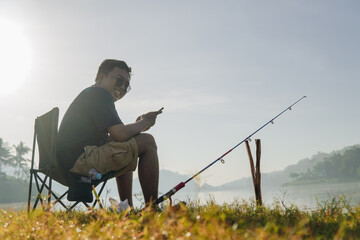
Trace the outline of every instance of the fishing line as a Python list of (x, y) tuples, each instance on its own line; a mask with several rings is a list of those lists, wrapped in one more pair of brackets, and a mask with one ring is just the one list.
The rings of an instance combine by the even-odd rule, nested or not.
[(169, 198), (182, 188), (185, 187), (186, 183), (187, 183), (198, 176), (200, 174), (213, 165), (217, 162), (219, 161), (223, 164), (225, 162), (223, 158), (224, 157), (231, 152), (240, 145), (247, 140), (251, 142), (251, 137), (261, 130), (266, 126), (271, 123), (272, 124), (274, 124), (274, 120), (284, 113), (288, 110), (292, 110), (292, 107), (303, 99), (307, 96), (303, 96), (295, 102), (281, 112), (269, 121), (252, 133), (251, 134), (236, 145), (225, 153), (219, 157), (214, 161), (201, 170), (197, 173), (188, 179), (184, 182), (181, 182), (169, 191), (160, 197), (156, 200), (156, 204), (158, 204)]

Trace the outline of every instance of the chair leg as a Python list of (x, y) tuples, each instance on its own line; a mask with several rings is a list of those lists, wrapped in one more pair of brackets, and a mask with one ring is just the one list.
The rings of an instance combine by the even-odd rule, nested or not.
[[(78, 201), (75, 203), (69, 208), (68, 209), (67, 211), (71, 211), (79, 202), (80, 204), (80, 201)], [(86, 203), (83, 204), (88, 205)]]
[[(38, 192), (38, 194), (35, 202), (34, 205), (33, 209), (35, 209), (37, 205), (39, 200), (40, 200), (41, 204), (43, 203), (43, 199), (41, 198), (41, 194), (43, 190), (45, 183), (48, 177), (46, 174), (44, 181), (41, 181), (41, 178), (37, 175), (39, 174), (35, 173), (35, 181), (37, 186)], [(41, 187), (39, 187), (38, 179), (39, 181), (39, 178), (42, 183)]]
[(56, 200), (51, 204), (50, 208), (54, 207), (57, 203), (61, 204), (67, 211), (68, 209), (68, 207), (60, 200), (68, 193), (68, 189), (64, 194), (59, 197), (57, 197), (55, 193), (51, 192), (51, 193), (54, 197)]
[(56, 199), (50, 207), (50, 201), (49, 204), (49, 209), (55, 206), (56, 203), (60, 203), (67, 211), (68, 209), (68, 208), (61, 200), (67, 193), (68, 195), (68, 190), (59, 197), (51, 190), (50, 186), (46, 185), (46, 182), (44, 181), (40, 178), (39, 177), (39, 181), (42, 183), (44, 187), (48, 189), (49, 193), (49, 197), (51, 197), (51, 195)]
[[(83, 203), (88, 209), (92, 209), (95, 208), (95, 207), (98, 202), (96, 198), (94, 201), (91, 208), (88, 203), (84, 202), (79, 202), (79, 201), (75, 203), (69, 207), (65, 205), (62, 201), (62, 198), (66, 196), (68, 194), (68, 190), (59, 197), (52, 191), (52, 180), (49, 176), (45, 174), (45, 178), (43, 180), (38, 174), (38, 172), (34, 171), (35, 172), (31, 172), (30, 179), (32, 183), (33, 178), (34, 178), (38, 193), (32, 210), (36, 209), (37, 205), (40, 201), (42, 205), (44, 202), (44, 200), (41, 195), (44, 189), (44, 186), (48, 191), (48, 205), (49, 209), (50, 209), (56, 205), (57, 203), (61, 204), (66, 211), (70, 211), (76, 207), (79, 203)], [(28, 209), (30, 212), (31, 202), (30, 203), (31, 196), (32, 184), (30, 182), (29, 188)], [(105, 179), (102, 183), (102, 185), (98, 194), (100, 197), (102, 193), (108, 180), (109, 179)], [(51, 203), (50, 199), (51, 201), (52, 195), (55, 199), (53, 203)], [(49, 177), (49, 183), (46, 182)]]
[[(34, 171), (33, 171), (35, 155), (36, 137), (37, 135), (35, 126), (34, 128), (33, 145), (32, 150), (31, 167), (29, 172), (30, 172), (29, 190), (28, 201), (28, 205), (27, 209), (28, 213), (30, 211), (31, 203), (31, 196), (33, 181), (32, 183), (33, 179)], [(36, 121), (35, 122), (36, 124)]]
[[(107, 178), (103, 183), (98, 194), (99, 197), (99, 199), (105, 186), (108, 180)], [(92, 207), (93, 209), (95, 207), (97, 203), (97, 199), (95, 199)], [(102, 207), (101, 204), (100, 207)]]
[(51, 202), (52, 188), (52, 180), (50, 176), (49, 181), (48, 196), (48, 205), (49, 207)]
[(33, 174), (30, 169), (30, 176), (29, 189), (28, 194), (29, 192), (28, 197), (28, 201), (27, 210), (29, 213), (31, 205), (31, 200), (32, 184), (32, 180), (34, 172)]

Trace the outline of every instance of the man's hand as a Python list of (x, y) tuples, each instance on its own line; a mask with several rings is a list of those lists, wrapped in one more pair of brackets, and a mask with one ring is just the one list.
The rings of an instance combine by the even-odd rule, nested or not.
[(114, 141), (122, 142), (127, 140), (139, 134), (139, 133), (147, 130), (155, 124), (157, 116), (158, 115), (162, 113), (163, 107), (159, 110), (154, 112), (150, 112), (146, 114), (140, 116), (136, 119), (136, 123), (127, 124), (127, 125), (122, 124), (118, 124), (110, 127), (108, 131)]
[(163, 108), (160, 109), (160, 110), (152, 112), (149, 112), (140, 116), (136, 119), (136, 123), (137, 122), (142, 120), (147, 122), (147, 127), (142, 131), (147, 131), (149, 129), (153, 126), (155, 125), (156, 119), (158, 115), (162, 113)]

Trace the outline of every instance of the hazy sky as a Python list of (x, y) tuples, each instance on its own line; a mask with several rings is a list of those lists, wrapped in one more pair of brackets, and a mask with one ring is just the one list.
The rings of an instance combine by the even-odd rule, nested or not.
[[(359, 83), (360, 69), (360, 1), (355, 1), (131, 1), (72, 1), (27, 1), (1, 0), (0, 5), (0, 71), (1, 75), (0, 106), (0, 137), (12, 145), (23, 141), (31, 148), (32, 143), (34, 119), (54, 107), (59, 107), (61, 119), (71, 102), (82, 89), (93, 84), (99, 64), (106, 58), (124, 59), (133, 69), (132, 89), (128, 95), (116, 104), (119, 115), (126, 124), (132, 122), (141, 114), (164, 107), (164, 112), (150, 131), (157, 139), (161, 168), (188, 174), (194, 174), (224, 153), (303, 95), (309, 96), (253, 138), (262, 139), (262, 172), (274, 171), (320, 152), (329, 152), (360, 143)], [(251, 175), (245, 145), (241, 145), (225, 158), (226, 164), (218, 163), (201, 175), (201, 181), (217, 185)], [(256, 148), (252, 142), (253, 154)]]

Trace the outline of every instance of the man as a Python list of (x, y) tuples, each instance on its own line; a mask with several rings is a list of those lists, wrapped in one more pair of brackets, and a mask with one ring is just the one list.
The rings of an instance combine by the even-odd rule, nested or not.
[(100, 65), (94, 85), (82, 91), (71, 104), (64, 116), (59, 129), (58, 139), (57, 160), (60, 166), (71, 172), (70, 176), (76, 175), (89, 176), (90, 169), (94, 169), (103, 175), (110, 172), (115, 173), (120, 199), (123, 201), (127, 199), (130, 206), (133, 206), (132, 197), (132, 186), (133, 172), (136, 168), (138, 161), (138, 174), (146, 204), (156, 200), (158, 195), (159, 167), (156, 143), (152, 135), (143, 132), (152, 127), (155, 123), (158, 114), (162, 114), (161, 110), (147, 113), (138, 117), (135, 123), (125, 125), (120, 119), (116, 110), (114, 103), (126, 95), (130, 88), (131, 68), (123, 61), (107, 59)]

